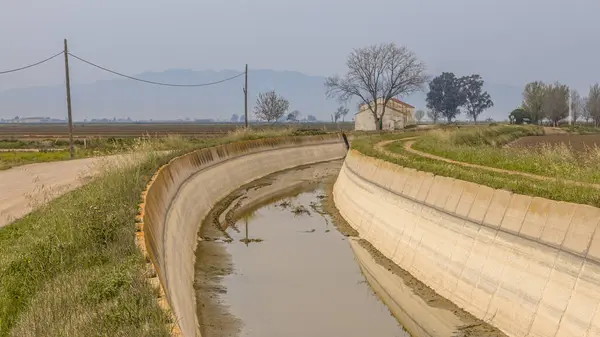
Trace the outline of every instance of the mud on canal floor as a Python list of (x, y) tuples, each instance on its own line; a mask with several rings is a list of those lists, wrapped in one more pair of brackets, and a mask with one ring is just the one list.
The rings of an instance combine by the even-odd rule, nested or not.
[(321, 205), (325, 195), (324, 186), (334, 180), (341, 166), (341, 160), (299, 168), (280, 173), (249, 184), (236, 191), (216, 206), (203, 224), (197, 251), (196, 274), (196, 288), (199, 320), (203, 337), (228, 336), (259, 337), (330, 336), (361, 337), (367, 336), (398, 337), (409, 336), (371, 289), (356, 262), (347, 237), (341, 234), (331, 222), (330, 216), (323, 211)]
[(202, 337), (321, 337), (353, 336), (396, 337), (410, 336), (405, 327), (416, 337), (426, 336), (481, 337), (506, 337), (499, 330), (465, 312), (387, 259), (345, 222), (333, 204), (331, 190), (341, 166), (341, 160), (297, 168), (275, 174), (243, 186), (218, 203), (204, 221), (201, 227), (196, 254), (195, 279), (197, 311)]

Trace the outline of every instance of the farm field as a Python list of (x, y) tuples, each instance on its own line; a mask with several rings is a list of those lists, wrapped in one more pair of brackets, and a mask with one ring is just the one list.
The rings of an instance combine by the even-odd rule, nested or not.
[(503, 146), (517, 135), (539, 133), (537, 129), (513, 127), (513, 130), (495, 127), (487, 130), (483, 129), (466, 132), (430, 133), (415, 132), (400, 134), (384, 134), (358, 138), (353, 141), (352, 148), (365, 155), (378, 158), (405, 167), (488, 186), (497, 189), (503, 189), (515, 193), (540, 197), (554, 200), (572, 202), (591, 205), (596, 207), (600, 206), (600, 195), (596, 186), (600, 186), (600, 176), (597, 170), (600, 158), (596, 153), (572, 151), (565, 147), (556, 148), (548, 147), (521, 149), (507, 148)]
[(583, 151), (590, 148), (600, 147), (600, 134), (579, 135), (569, 134), (553, 134), (555, 135), (533, 136), (528, 136), (520, 138), (511, 143), (509, 147), (526, 148), (538, 147), (544, 144), (553, 146), (561, 144), (565, 144), (575, 151)]
[[(78, 139), (93, 137), (101, 137), (130, 138), (148, 135), (153, 136), (162, 136), (170, 134), (208, 138), (220, 137), (227, 133), (243, 127), (243, 124), (211, 124), (175, 123), (171, 124), (151, 123), (112, 124), (76, 123), (73, 130), (74, 137)], [(68, 124), (0, 124), (0, 139), (68, 139)], [(251, 128), (270, 129), (275, 129), (293, 127), (297, 128), (324, 129), (331, 131), (338, 129), (338, 125), (330, 123), (283, 124), (251, 124)], [(339, 127), (345, 130), (353, 129), (353, 123), (339, 123)]]

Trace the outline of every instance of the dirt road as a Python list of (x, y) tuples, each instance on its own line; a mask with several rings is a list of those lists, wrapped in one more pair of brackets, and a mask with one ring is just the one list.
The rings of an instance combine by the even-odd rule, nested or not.
[(80, 159), (76, 160), (46, 163), (40, 163), (21, 166), (2, 171), (0, 171), (0, 228), (1, 228), (22, 217), (41, 205), (90, 181), (94, 174), (97, 174), (104, 163), (113, 162), (125, 156), (114, 156)]
[[(405, 155), (393, 152), (386, 149), (385, 147), (393, 142), (404, 141), (404, 149), (409, 153), (423, 157), (465, 167), (481, 169), (493, 172), (520, 176), (542, 180), (556, 180), (555, 178), (519, 171), (514, 171), (475, 164), (453, 160), (417, 150), (412, 147), (417, 137), (413, 138), (409, 138), (397, 140), (388, 140), (379, 142), (374, 145), (374, 149), (379, 152), (389, 156), (404, 159), (408, 159)], [(562, 181), (577, 186), (599, 188), (600, 190), (600, 184), (594, 184), (562, 179)]]

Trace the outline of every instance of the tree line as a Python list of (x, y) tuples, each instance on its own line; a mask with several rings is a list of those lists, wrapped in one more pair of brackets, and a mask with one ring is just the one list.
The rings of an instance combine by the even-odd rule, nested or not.
[[(299, 110), (293, 110), (289, 112), (290, 103), (287, 99), (273, 91), (259, 93), (253, 112), (257, 119), (268, 122), (300, 122), (302, 114)], [(337, 123), (340, 119), (344, 121), (345, 117), (348, 113), (349, 109), (341, 105), (331, 116), (332, 122)], [(231, 118), (231, 122), (243, 121), (245, 117), (234, 114)], [(316, 122), (317, 118), (313, 115), (306, 115), (308, 116), (302, 120), (309, 122)]]
[[(460, 77), (456, 77), (454, 73), (449, 72), (445, 72), (434, 78), (429, 84), (429, 91), (426, 97), (427, 106), (429, 110), (427, 114), (430, 119), (435, 123), (442, 117), (446, 118), (448, 124), (461, 113), (461, 108), (464, 108), (466, 114), (475, 122), (482, 113), (493, 106), (493, 102), (488, 92), (483, 90), (483, 86), (484, 82), (480, 75), (475, 74), (468, 76)], [(418, 117), (423, 118), (423, 112), (419, 112)]]
[(600, 84), (597, 83), (591, 86), (587, 96), (583, 97), (575, 89), (571, 89), (566, 85), (557, 82), (549, 84), (540, 81), (536, 81), (527, 84), (523, 92), (523, 101), (521, 107), (514, 110), (509, 116), (511, 122), (521, 124), (526, 121), (534, 124), (538, 124), (546, 119), (550, 121), (556, 127), (560, 121), (566, 119), (569, 115), (569, 109), (571, 109), (572, 119), (575, 123), (578, 120), (584, 120), (587, 124), (592, 120), (596, 127), (600, 126)]
[[(397, 46), (393, 43), (370, 46), (353, 50), (347, 60), (348, 73), (343, 77), (337, 76), (327, 77), (325, 84), (328, 97), (334, 97), (342, 102), (346, 102), (352, 99), (358, 99), (360, 104), (367, 106), (374, 118), (376, 130), (381, 130), (384, 116), (388, 102), (394, 98), (408, 95), (417, 91), (421, 91), (430, 78), (426, 73), (426, 65), (418, 59), (414, 53), (404, 46)], [(427, 114), (435, 122), (442, 117), (446, 118), (449, 123), (461, 113), (461, 107), (475, 122), (483, 111), (494, 106), (490, 96), (483, 88), (484, 80), (477, 74), (458, 78), (453, 73), (445, 72), (429, 81), (429, 91), (427, 95), (427, 106), (430, 110)], [(414, 117), (419, 121), (424, 117), (425, 111), (417, 110)]]

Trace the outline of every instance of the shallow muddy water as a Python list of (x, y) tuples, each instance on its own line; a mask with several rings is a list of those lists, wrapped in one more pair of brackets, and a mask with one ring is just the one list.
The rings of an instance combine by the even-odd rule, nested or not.
[[(235, 241), (243, 239), (247, 230), (250, 239), (261, 239), (265, 241), (228, 245), (226, 249), (233, 258), (234, 272), (224, 278), (223, 284), (228, 291), (222, 298), (230, 307), (230, 312), (243, 321), (240, 336), (248, 337), (311, 336), (344, 336), (348, 337), (381, 336), (407, 336), (387, 308), (371, 290), (354, 259), (353, 253), (346, 238), (331, 225), (326, 217), (316, 213), (310, 206), (319, 202), (318, 197), (322, 191), (305, 192), (294, 198), (285, 200), (287, 207), (283, 207), (281, 203), (260, 208), (249, 220), (238, 221), (239, 232), (231, 233)], [(297, 213), (305, 209), (312, 214)]]
[(217, 206), (209, 221), (204, 223), (197, 252), (196, 281), (199, 319), (201, 323), (203, 336), (282, 337), (330, 337), (334, 336), (355, 337), (373, 336), (384, 337), (402, 337), (409, 336), (369, 286), (356, 261), (347, 237), (338, 232), (327, 214), (322, 211), (321, 202), (324, 196), (323, 181), (334, 178), (341, 162), (315, 165), (281, 174), (245, 187)]

